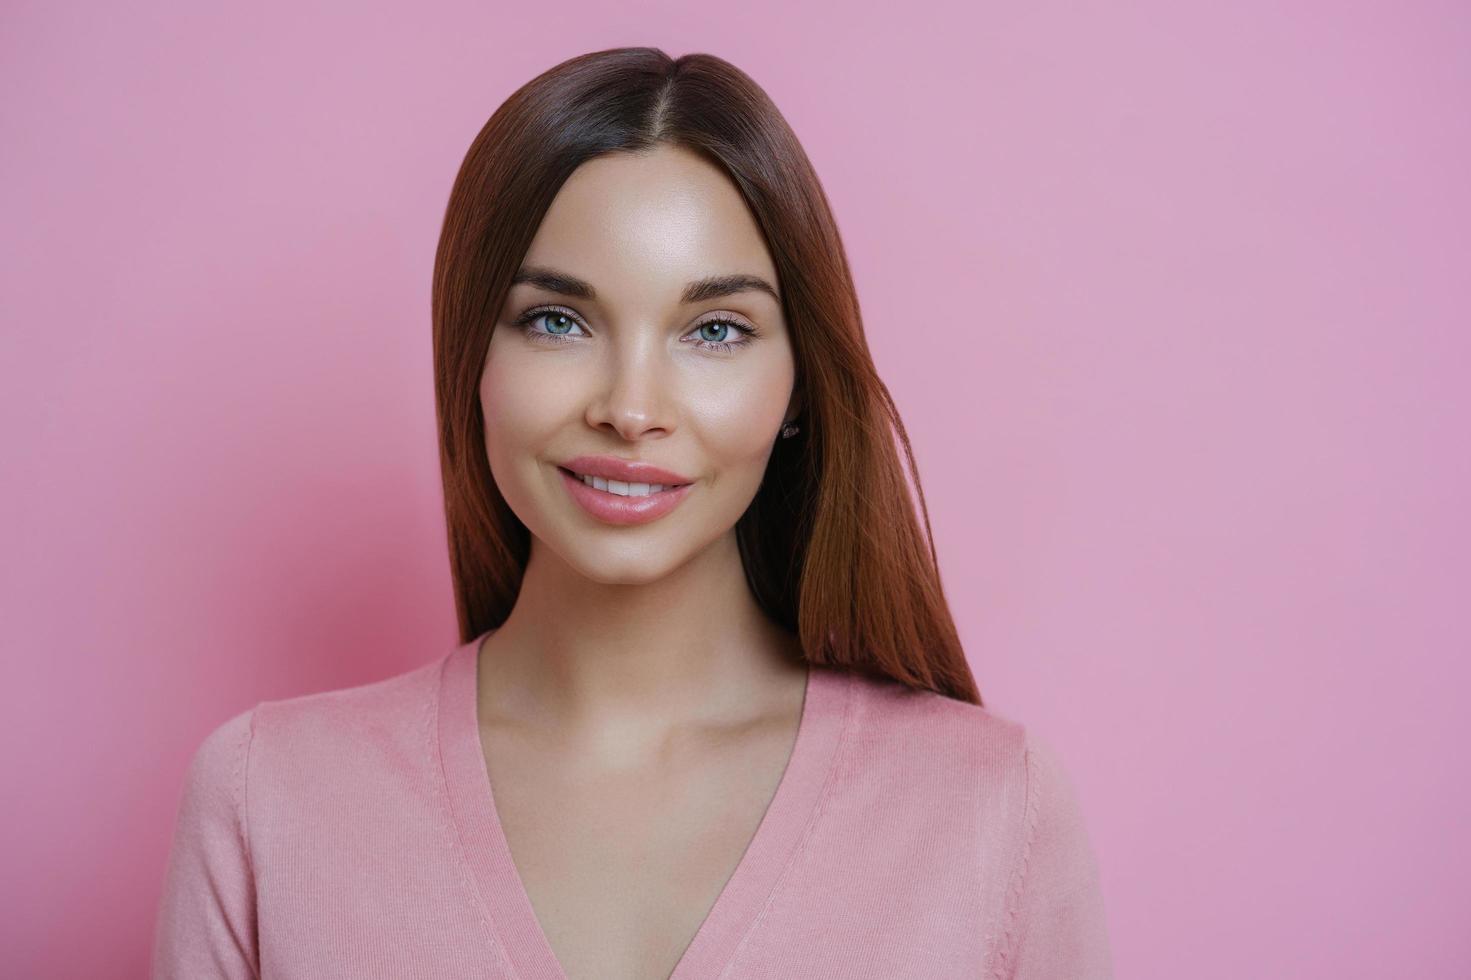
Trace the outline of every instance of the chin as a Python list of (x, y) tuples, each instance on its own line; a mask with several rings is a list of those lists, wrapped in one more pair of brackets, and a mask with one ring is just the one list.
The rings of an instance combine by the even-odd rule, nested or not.
[(557, 553), (560, 561), (573, 571), (587, 579), (600, 584), (638, 586), (654, 583), (670, 575), (686, 561), (688, 556), (670, 554), (661, 548), (625, 548), (615, 544), (606, 548), (592, 547), (587, 540), (572, 543), (571, 548), (553, 547), (545, 541), (537, 541), (534, 546), (549, 548)]

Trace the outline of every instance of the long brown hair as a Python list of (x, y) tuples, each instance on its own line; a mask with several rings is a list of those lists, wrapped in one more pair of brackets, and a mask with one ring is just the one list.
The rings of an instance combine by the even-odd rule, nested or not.
[[(566, 60), (523, 85), (494, 112), (470, 146), (451, 189), (433, 271), (432, 306), (435, 389), (451, 568), (462, 643), (504, 622), (514, 605), (530, 550), (530, 532), (508, 507), (489, 471), (478, 392), (489, 340), (514, 275), (558, 189), (579, 165), (599, 155), (675, 145), (700, 154), (733, 179), (762, 231), (777, 271), (795, 356), (799, 433), (776, 441), (761, 488), (735, 527), (747, 582), (766, 614), (796, 635), (807, 661), (885, 678), (978, 705), (982, 702), (943, 593), (929, 519), (912, 451), (894, 402), (872, 363), (846, 253), (822, 185), (792, 130), (765, 92), (746, 74), (721, 58), (699, 52), (675, 59), (655, 47), (629, 47), (593, 52)], [(898, 455), (901, 446), (918, 496), (920, 524)]]

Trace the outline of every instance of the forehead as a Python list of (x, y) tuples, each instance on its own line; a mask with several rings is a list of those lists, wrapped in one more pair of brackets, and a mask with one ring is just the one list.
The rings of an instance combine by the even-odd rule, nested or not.
[(756, 274), (776, 284), (776, 271), (759, 228), (738, 190), (722, 170), (691, 151), (665, 145), (644, 153), (612, 153), (581, 164), (560, 188), (538, 230), (522, 264), (553, 267), (589, 281), (606, 302), (676, 301), (687, 282), (707, 275)]

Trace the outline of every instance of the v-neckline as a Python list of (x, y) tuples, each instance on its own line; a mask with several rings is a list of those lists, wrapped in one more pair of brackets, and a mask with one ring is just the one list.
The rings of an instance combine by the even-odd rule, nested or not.
[[(702, 980), (719, 976), (753, 928), (785, 871), (806, 841), (808, 827), (816, 817), (847, 725), (853, 682), (849, 673), (810, 664), (800, 719), (791, 753), (771, 801), (737, 865), (667, 980)], [(477, 679), (481, 644), (492, 629), (446, 655), (439, 685), (437, 732), (440, 757), (454, 825), (479, 898), (512, 969), (521, 980), (568, 980), (535, 913), (511, 853), (494, 798), (479, 729)]]

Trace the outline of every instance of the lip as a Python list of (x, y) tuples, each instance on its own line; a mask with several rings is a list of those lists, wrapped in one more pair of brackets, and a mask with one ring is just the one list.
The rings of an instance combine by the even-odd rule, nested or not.
[(602, 455), (585, 455), (562, 461), (560, 466), (575, 473), (632, 483), (660, 484), (665, 486), (691, 484), (692, 479), (648, 463), (625, 460), (617, 457)]
[[(597, 489), (586, 484), (566, 467), (558, 466), (559, 475), (573, 500), (590, 516), (604, 523), (615, 525), (634, 525), (648, 523), (668, 514), (692, 491), (694, 483), (687, 483), (641, 497), (628, 497)], [(663, 482), (659, 480), (635, 480), (630, 482)]]

